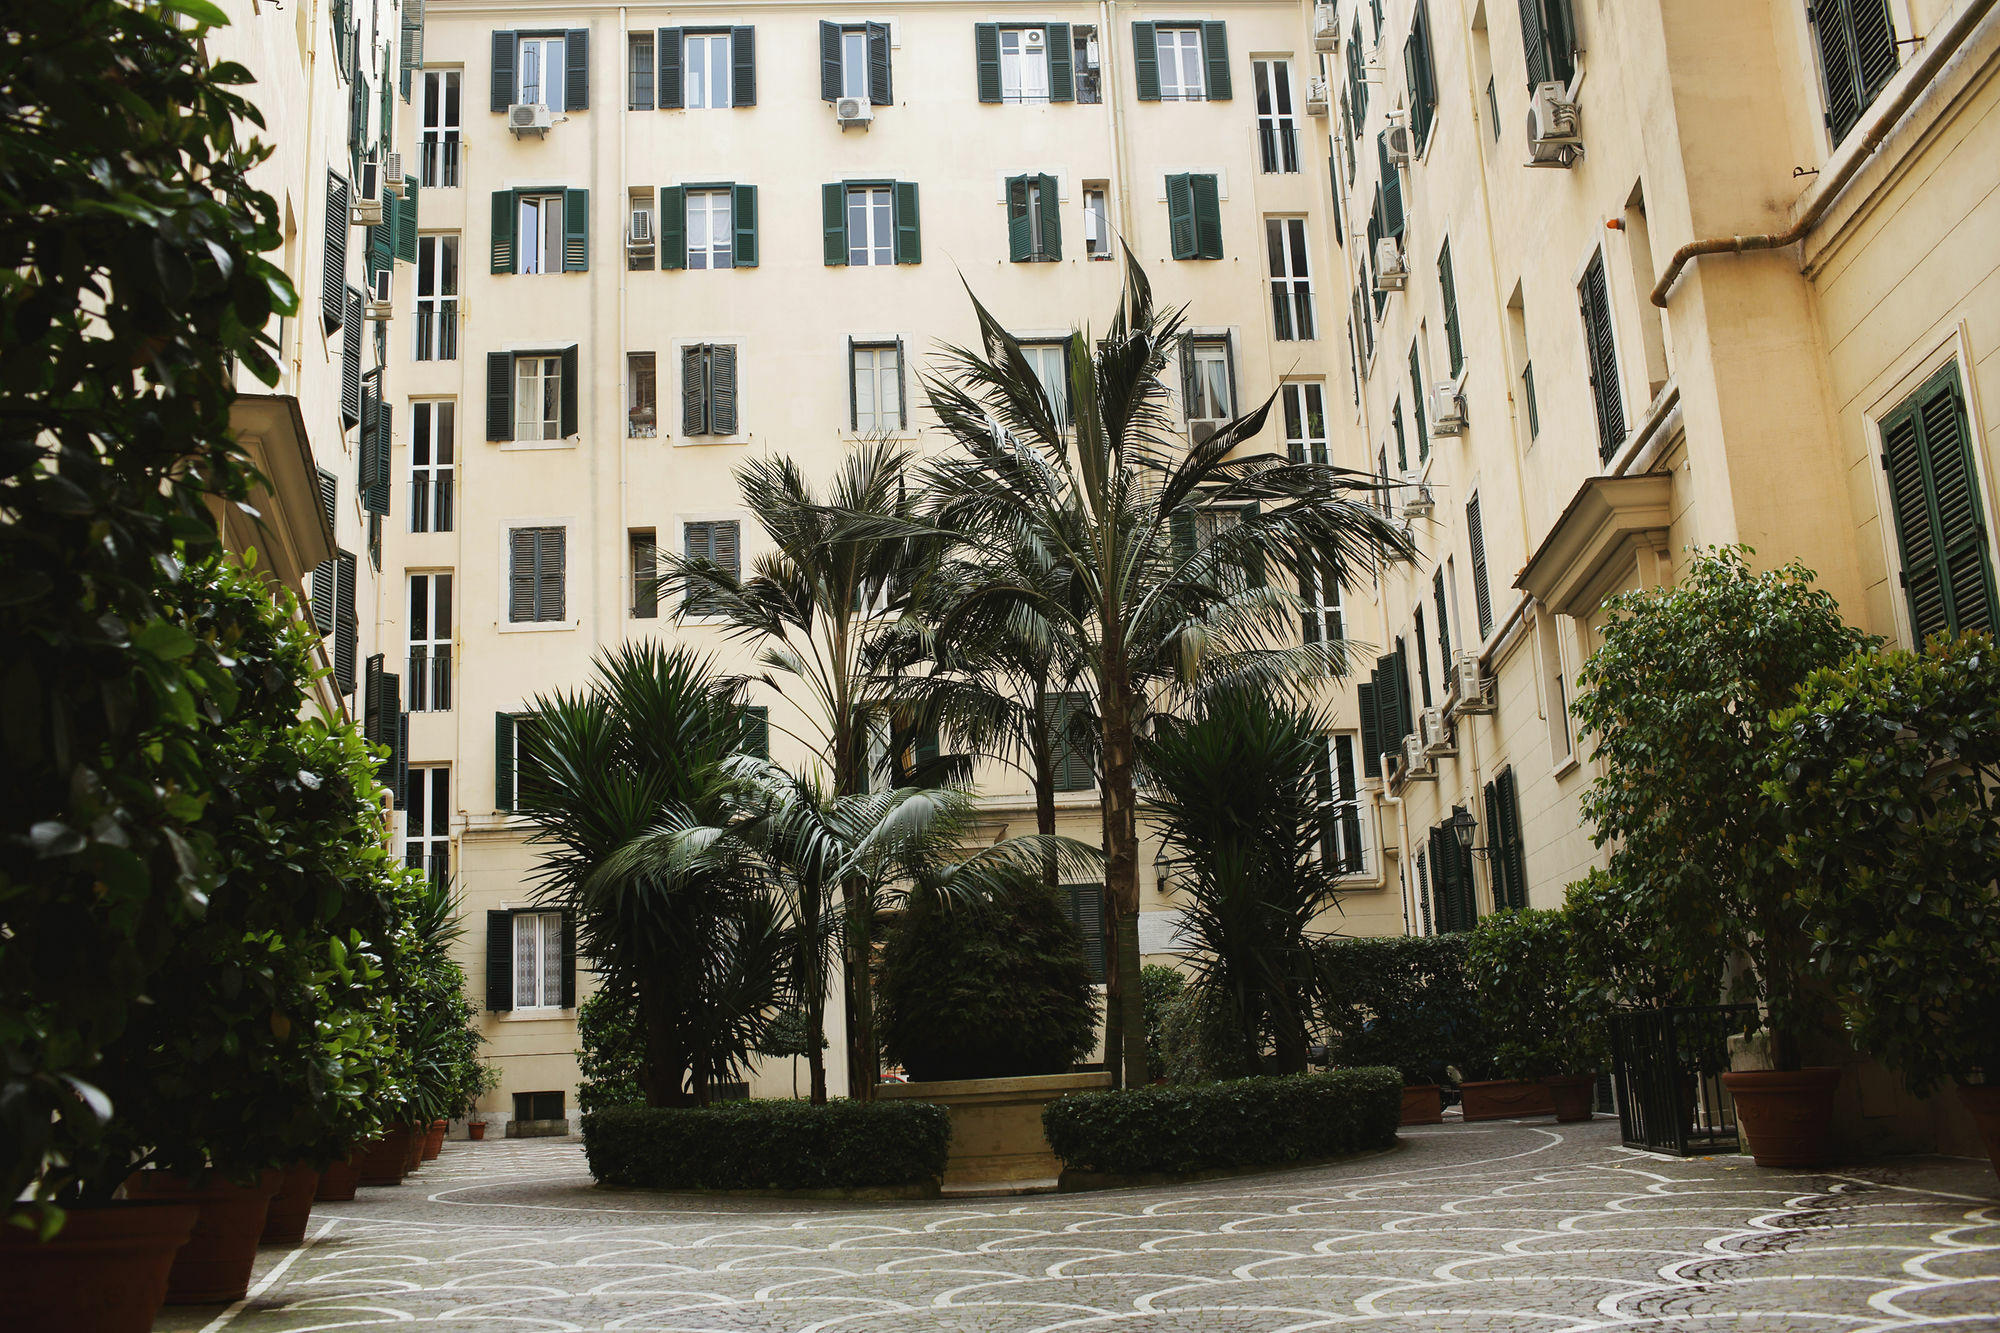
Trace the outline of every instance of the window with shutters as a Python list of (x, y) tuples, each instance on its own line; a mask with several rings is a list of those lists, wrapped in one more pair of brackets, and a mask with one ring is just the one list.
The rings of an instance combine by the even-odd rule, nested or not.
[(1485, 788), (1487, 815), (1486, 833), (1495, 910), (1519, 909), (1528, 907), (1528, 888), (1525, 867), (1525, 847), (1515, 774), (1511, 766), (1502, 770)]
[(1993, 562), (1993, 539), (1984, 516), (1983, 485), (1973, 448), (1973, 435), (1958, 361), (1953, 359), (1879, 422), (1882, 456), (1897, 539), (1901, 582), (1912, 643), (1919, 644), (1933, 635), (1995, 630), (2000, 623)]
[(1090, 729), (1092, 720), (1088, 697), (1076, 692), (1043, 694), (1044, 712), (1049, 721), (1052, 774), (1054, 789), (1058, 792), (1089, 791), (1095, 786), (1095, 775), (1091, 760)]
[(822, 187), (822, 212), (825, 265), (878, 266), (921, 263), (921, 247), (918, 185), (913, 182), (874, 181), (827, 184)]
[(444, 884), (450, 876), (450, 766), (414, 766), (409, 769), (405, 806), (404, 860), (406, 865), (425, 871), (432, 884)]
[(1104, 886), (1099, 883), (1069, 883), (1061, 886), (1066, 915), (1082, 937), (1084, 955), (1092, 984), (1105, 984), (1108, 974), (1109, 940), (1106, 924)]
[(731, 33), (725, 32), (689, 33), (684, 34), (683, 73), (683, 106), (688, 109), (726, 108), (733, 106), (732, 71), (733, 66)]
[(511, 528), (509, 535), (508, 616), (509, 623), (562, 623), (566, 621), (566, 528), (559, 526)]
[(446, 572), (416, 573), (408, 575), (408, 605), (409, 661), (406, 676), (409, 712), (446, 711), (451, 708), (452, 654), (453, 575)]
[(1046, 27), (1003, 28), (998, 31), (998, 44), (1002, 99), (1010, 103), (1047, 103), (1050, 99), (1049, 57)]
[(742, 710), (742, 738), (738, 748), (741, 753), (768, 760), (770, 756), (770, 733), (769, 708), (765, 706), (745, 706)]
[(628, 438), (656, 438), (658, 421), (656, 355), (651, 352), (631, 352), (627, 358)]
[(1371, 840), (1366, 826), (1367, 806), (1363, 801), (1356, 766), (1357, 737), (1351, 733), (1339, 733), (1326, 737), (1326, 745), (1316, 758), (1315, 790), (1319, 835), (1319, 852), (1322, 863), (1344, 878), (1370, 874), (1368, 851)]
[(1056, 178), (1047, 174), (1014, 176), (1006, 181), (1006, 199), (1009, 235), (1010, 259), (1014, 262), (1047, 262), (1061, 259), (1060, 226), (1060, 190)]
[(885, 23), (842, 23), (820, 21), (821, 98), (827, 102), (847, 98), (864, 99), (876, 106), (887, 106), (893, 102), (891, 55), (891, 27)]
[(1806, 9), (1814, 30), (1826, 100), (1826, 121), (1833, 143), (1840, 142), (1899, 69), (1898, 45), (1888, 0), (1811, 0)]
[(1330, 461), (1328, 432), (1325, 413), (1324, 384), (1319, 381), (1289, 381), (1281, 386), (1281, 395), (1287, 452), (1290, 462), (1326, 465)]
[[(1362, 42), (1360, 19), (1357, 11), (1349, 39), (1346, 44), (1347, 68), (1347, 103), (1351, 113), (1347, 123), (1349, 139), (1357, 139), (1364, 133), (1368, 106), (1369, 85), (1365, 74), (1364, 59), (1365, 48)], [(1348, 176), (1351, 185), (1354, 175), (1354, 159), (1350, 142)]]
[[(725, 576), (730, 582), (741, 577), (740, 521), (736, 520), (686, 521), (683, 526), (684, 558), (689, 562), (698, 562), (697, 569)], [(712, 597), (704, 596), (691, 581), (684, 596), (683, 615), (690, 617), (717, 615), (722, 610)]]
[(515, 233), (516, 273), (526, 275), (562, 272), (563, 250), (563, 194), (558, 192), (546, 194), (517, 193), (514, 200), (517, 212)]
[(628, 549), (631, 578), (630, 614), (633, 619), (657, 619), (661, 584), (656, 533), (650, 529), (628, 532)]
[(1415, 648), (1417, 676), (1421, 701), (1424, 708), (1429, 710), (1433, 705), (1432, 685), (1429, 662), (1429, 641), (1426, 634), (1424, 610), (1421, 601), (1413, 610), (1413, 629), (1412, 636)]
[(685, 266), (689, 269), (728, 269), (733, 267), (733, 248), (732, 191), (726, 188), (713, 190), (688, 190), (685, 195), (687, 249)]
[(1594, 254), (1579, 283), (1578, 291), (1589, 380), (1597, 422), (1600, 460), (1608, 461), (1622, 445), (1627, 429), (1619, 379), (1617, 350), (1608, 293), (1603, 253), (1601, 249)]
[(565, 109), (565, 37), (561, 35), (520, 36), (516, 51), (515, 66), (517, 79), (515, 102), (525, 105), (538, 105), (557, 110)]
[(1552, 81), (1568, 85), (1575, 73), (1576, 29), (1571, 0), (1518, 0), (1528, 88), (1532, 89), (1539, 83)]
[(1112, 236), (1108, 218), (1107, 189), (1103, 185), (1093, 186), (1086, 184), (1084, 191), (1084, 223), (1086, 254), (1090, 260), (1109, 260), (1113, 258)]
[(1470, 550), (1474, 596), (1480, 637), (1482, 641), (1492, 632), (1492, 612), (1480, 497), (1476, 493), (1467, 500), (1465, 508), (1467, 533)]
[(905, 427), (904, 403), (905, 389), (900, 342), (888, 343), (868, 343), (850, 342), (850, 381), (851, 429), (862, 434), (900, 433)]
[(1436, 79), (1426, 5), (1419, 0), (1412, 14), (1410, 31), (1405, 44), (1405, 71), (1408, 88), (1408, 111), (1412, 148), (1419, 158), (1426, 148), (1434, 120), (1437, 100)]
[(525, 747), (535, 721), (533, 715), (526, 713), (496, 713), (495, 780), (495, 810), (512, 813), (521, 808), (524, 783), (527, 774), (530, 751)]
[(1300, 171), (1299, 133), (1295, 113), (1290, 60), (1261, 59), (1253, 61), (1253, 77), (1257, 106), (1257, 130), (1262, 171), (1266, 173), (1296, 173)]
[(663, 187), (660, 192), (660, 247), (662, 268), (706, 270), (745, 268), (757, 266), (757, 186), (719, 182)]
[(1412, 422), (1416, 436), (1419, 463), (1429, 459), (1430, 447), (1427, 422), (1429, 417), (1429, 394), (1423, 378), (1419, 346), (1422, 340), (1423, 332), (1420, 326), (1418, 337), (1411, 345), (1409, 356), (1410, 379), (1412, 388)]
[(733, 345), (694, 344), (681, 346), (683, 434), (689, 436), (706, 435), (720, 437), (735, 436), (739, 431), (737, 404), (737, 348)]
[(561, 440), (562, 360), (557, 356), (523, 355), (514, 358), (514, 440), (524, 442)]
[(653, 110), (655, 103), (655, 50), (653, 33), (628, 33), (628, 110)]
[(894, 263), (893, 249), (895, 236), (892, 191), (889, 186), (850, 186), (846, 193), (847, 261), (850, 266), (887, 265)]
[(420, 109), (419, 178), (424, 188), (455, 188), (459, 186), (462, 146), (462, 70), (425, 70), (422, 75), (422, 93)]
[(456, 360), (459, 298), (459, 236), (455, 234), (427, 234), (418, 236), (414, 341), (414, 359), (418, 361)]
[(1438, 261), (1438, 273), (1451, 376), (1455, 379), (1463, 373), (1464, 365), (1463, 345), (1456, 302), (1455, 279), (1448, 240), (1441, 245)]
[(453, 532), (455, 517), (455, 404), (454, 400), (419, 400), (412, 403), (410, 532)]
[(1067, 343), (1063, 341), (1022, 341), (1021, 350), (1047, 397), (1054, 417), (1060, 424), (1068, 421), (1068, 386)]
[(1419, 850), (1415, 858), (1420, 934), (1427, 936), (1435, 933), (1432, 899), (1427, 850)]
[(1266, 218), (1266, 229), (1270, 289), (1276, 339), (1281, 341), (1312, 340), (1318, 338), (1308, 256), (1305, 218)]
[(1428, 854), (1432, 891), (1436, 905), (1436, 926), (1441, 933), (1453, 933), (1471, 930), (1477, 923), (1478, 915), (1471, 858), (1468, 852), (1461, 850), (1449, 825), (1441, 823), (1429, 829)]
[(1165, 193), (1169, 211), (1170, 246), (1173, 259), (1219, 259), (1224, 256), (1219, 207), (1221, 192), (1220, 179), (1216, 174), (1188, 173), (1167, 176), (1165, 182)]
[(1183, 348), (1185, 409), (1189, 421), (1215, 424), (1229, 419), (1232, 415), (1230, 347), (1226, 338), (1189, 339)]
[(1101, 99), (1100, 50), (1095, 25), (1068, 25), (1071, 36), (1075, 101), (1080, 104), (1099, 104)]
[(512, 915), (514, 976), (513, 1009), (557, 1009), (562, 1007), (565, 960), (563, 917), (560, 912), (517, 912)]
[(1398, 471), (1405, 474), (1409, 472), (1407, 442), (1401, 398), (1399, 396), (1392, 402), (1391, 425), (1396, 444), (1396, 460)]
[(868, 99), (868, 45), (865, 30), (858, 28), (842, 29), (840, 44), (840, 97)]
[(1206, 101), (1206, 86), (1200, 27), (1163, 27), (1156, 28), (1159, 75), (1160, 101)]

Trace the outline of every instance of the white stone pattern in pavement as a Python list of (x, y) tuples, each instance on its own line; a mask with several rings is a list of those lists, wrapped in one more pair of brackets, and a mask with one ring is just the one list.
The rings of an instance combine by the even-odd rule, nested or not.
[(1399, 1150), (1327, 1167), (1155, 1190), (912, 1204), (837, 1204), (596, 1190), (574, 1141), (455, 1143), (407, 1184), (318, 1208), (302, 1249), (265, 1252), (251, 1300), (230, 1310), (168, 1312), (159, 1329), (291, 1333), (433, 1321), (455, 1329), (906, 1333), (922, 1330), (1290, 1333), (1351, 1325), (1374, 1329), (1569, 1333), (1605, 1329), (1658, 1329), (1686, 1333), (1852, 1333), (1896, 1329), (2000, 1330), (2000, 1197), (1990, 1173), (1951, 1172), (1966, 1194), (1892, 1184), (1896, 1171), (1821, 1176), (1760, 1170), (1735, 1156), (1684, 1162), (1623, 1150), (1613, 1120), (1575, 1126), (1512, 1122), (1406, 1130)]

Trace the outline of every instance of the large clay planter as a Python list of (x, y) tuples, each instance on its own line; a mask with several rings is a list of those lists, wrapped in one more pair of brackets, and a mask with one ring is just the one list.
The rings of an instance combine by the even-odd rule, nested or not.
[(1438, 1124), (1442, 1122), (1442, 1089), (1436, 1084), (1406, 1085), (1402, 1090), (1400, 1125)]
[(342, 1202), (354, 1199), (359, 1181), (359, 1173), (355, 1158), (352, 1154), (347, 1158), (329, 1163), (320, 1173), (314, 1197), (314, 1202)]
[(432, 1122), (425, 1136), (422, 1153), (423, 1160), (427, 1161), (436, 1159), (440, 1156), (444, 1140), (449, 1127), (449, 1121), (441, 1119)]
[(260, 1244), (296, 1245), (303, 1240), (320, 1179), (320, 1172), (308, 1162), (298, 1162), (284, 1172), (277, 1192), (272, 1199), (260, 1238)]
[(45, 1244), (20, 1228), (0, 1227), (0, 1323), (19, 1333), (148, 1333), (165, 1296), (173, 1258), (194, 1230), (200, 1210), (196, 1203), (147, 1199), (69, 1210), (61, 1233)]
[(168, 1277), (165, 1304), (227, 1303), (240, 1299), (247, 1292), (258, 1244), (271, 1201), (280, 1184), (280, 1172), (265, 1171), (255, 1186), (240, 1186), (211, 1171), (198, 1185), (171, 1173), (147, 1170), (135, 1173), (125, 1182), (128, 1196), (194, 1202), (200, 1210), (191, 1235), (175, 1256)]
[(409, 1151), (409, 1131), (407, 1127), (399, 1126), (390, 1129), (381, 1137), (357, 1146), (352, 1157), (358, 1172), (358, 1184), (369, 1187), (399, 1185), (404, 1175), (404, 1163)]
[(1468, 1122), (1548, 1115), (1554, 1115), (1556, 1109), (1549, 1087), (1541, 1082), (1517, 1080), (1468, 1081), (1461, 1085), (1463, 1119)]
[(946, 1106), (953, 1131), (941, 1187), (946, 1194), (1012, 1194), (1055, 1190), (1063, 1167), (1049, 1146), (1042, 1127), (1042, 1113), (1047, 1103), (1066, 1093), (1108, 1089), (1109, 1073), (1089, 1073), (885, 1084), (876, 1089), (877, 1100), (929, 1102)]
[(1739, 1126), (1758, 1167), (1818, 1167), (1834, 1159), (1832, 1096), (1841, 1076), (1838, 1068), (1816, 1067), (1794, 1071), (1736, 1071), (1720, 1075), (1734, 1101)]
[(2000, 1084), (1990, 1084), (1983, 1086), (1960, 1085), (1959, 1092), (1961, 1100), (1971, 1114), (1996, 1174), (2000, 1174)]
[(406, 1127), (405, 1152), (401, 1173), (406, 1176), (419, 1169), (424, 1158), (424, 1148), (428, 1130), (424, 1125), (414, 1124)]
[(1541, 1082), (1549, 1089), (1557, 1123), (1572, 1123), (1590, 1120), (1593, 1114), (1593, 1107), (1595, 1077), (1587, 1075), (1546, 1076)]

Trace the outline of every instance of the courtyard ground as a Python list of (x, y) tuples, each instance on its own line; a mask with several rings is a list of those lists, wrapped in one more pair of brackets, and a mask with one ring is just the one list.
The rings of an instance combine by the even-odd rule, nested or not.
[(235, 1306), (167, 1310), (156, 1328), (180, 1333), (293, 1333), (420, 1322), (471, 1330), (754, 1330), (760, 1333), (1089, 1330), (1177, 1333), (1329, 1329), (1532, 1331), (1658, 1329), (1689, 1333), (1837, 1333), (1897, 1329), (2000, 1330), (2000, 1190), (1982, 1162), (1920, 1158), (1829, 1174), (1765, 1171), (1736, 1156), (1682, 1161), (1622, 1149), (1614, 1119), (1573, 1126), (1534, 1121), (1406, 1129), (1398, 1149), (1326, 1167), (1160, 1189), (926, 1203), (856, 1204), (670, 1195), (594, 1188), (574, 1139), (455, 1143), (404, 1185), (317, 1207), (303, 1247), (263, 1252), (250, 1299)]

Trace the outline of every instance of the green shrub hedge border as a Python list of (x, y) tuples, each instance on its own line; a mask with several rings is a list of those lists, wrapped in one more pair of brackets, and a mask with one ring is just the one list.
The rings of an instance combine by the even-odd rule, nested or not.
[(944, 1170), (952, 1131), (945, 1107), (924, 1103), (838, 1101), (822, 1106), (786, 1101), (750, 1101), (700, 1108), (614, 1107), (586, 1115), (583, 1124), (584, 1147), (591, 1171), (601, 1184), (657, 1189), (696, 1190), (852, 1191), (899, 1187), (934, 1187)]
[(1190, 1173), (1306, 1162), (1393, 1146), (1400, 1118), (1402, 1075), (1391, 1067), (1364, 1067), (1301, 1075), (1250, 1078), (1207, 1085), (1171, 1086), (1065, 1095), (1047, 1105), (1043, 1119), (1047, 1140), (1068, 1171), (1125, 1176)]

